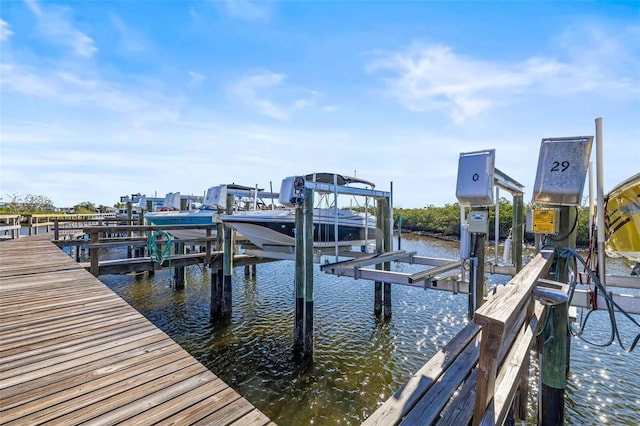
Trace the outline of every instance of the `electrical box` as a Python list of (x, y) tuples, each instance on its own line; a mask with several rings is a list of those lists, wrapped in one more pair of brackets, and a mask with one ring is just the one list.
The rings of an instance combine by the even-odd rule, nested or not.
[(493, 205), (495, 163), (495, 150), (480, 151), (460, 154), (457, 179), (456, 196), (461, 206), (471, 207), (480, 207)]
[(533, 203), (537, 203), (549, 205), (576, 206), (580, 205), (590, 158), (593, 136), (584, 136), (582, 137), (555, 138), (543, 139), (541, 143), (536, 176), (533, 192)]
[(294, 207), (302, 205), (306, 197), (305, 179), (300, 176), (293, 176), (283, 179), (281, 184), (279, 198), (279, 203), (287, 207)]
[(535, 209), (531, 210), (527, 213), (526, 230), (533, 233), (555, 235), (559, 233), (560, 213), (560, 209), (553, 209), (547, 208), (545, 209)]
[(467, 222), (468, 228), (467, 227), (468, 232), (478, 234), (488, 234), (488, 218), (489, 212), (485, 210), (477, 211), (472, 210), (469, 214)]

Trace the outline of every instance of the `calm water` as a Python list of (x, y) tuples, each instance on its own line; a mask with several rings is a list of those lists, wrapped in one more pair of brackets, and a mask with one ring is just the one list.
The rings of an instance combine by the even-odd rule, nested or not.
[[(178, 291), (171, 288), (169, 271), (157, 272), (153, 279), (130, 276), (101, 276), (101, 280), (148, 318), (212, 371), (280, 425), (342, 425), (359, 424), (393, 393), (466, 323), (467, 296), (395, 285), (392, 290), (393, 318), (387, 322), (373, 316), (373, 282), (334, 277), (323, 273), (315, 266), (315, 303), (314, 358), (312, 365), (302, 366), (292, 361), (292, 337), (294, 304), (293, 261), (257, 265), (257, 278), (244, 278), (243, 268), (236, 269), (233, 279), (233, 317), (227, 325), (211, 324), (209, 320), (210, 289), (210, 272), (196, 266), (188, 268), (186, 290)], [(638, 390), (640, 383), (640, 347), (634, 353), (626, 353), (616, 344), (603, 348), (586, 344), (575, 337), (572, 342), (571, 374), (567, 391), (566, 424), (638, 424), (640, 401)], [(455, 258), (459, 256), (457, 244), (423, 237), (405, 236), (402, 248), (425, 256)], [(589, 337), (602, 341), (607, 339), (610, 329), (604, 313), (597, 313), (589, 322)], [(626, 346), (638, 331), (622, 320)], [(532, 384), (530, 424), (534, 424), (536, 382)], [(416, 266), (399, 264), (394, 269), (409, 272), (421, 270)], [(489, 285), (508, 281), (508, 277), (492, 276)], [(609, 266), (612, 274), (616, 267), (626, 274), (620, 263)]]

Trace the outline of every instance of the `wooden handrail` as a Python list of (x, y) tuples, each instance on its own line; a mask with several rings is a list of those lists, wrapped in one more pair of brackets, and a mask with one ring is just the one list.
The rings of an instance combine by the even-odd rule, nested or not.
[(474, 426), (479, 425), (494, 395), (498, 367), (525, 322), (529, 322), (533, 300), (532, 295), (533, 289), (538, 279), (548, 274), (552, 259), (551, 252), (545, 252), (538, 255), (522, 270), (497, 294), (480, 307), (474, 314), (474, 322), (481, 327), (481, 346), (478, 367), (473, 422)]
[(546, 276), (553, 260), (551, 252), (544, 252), (537, 256), (511, 280), (494, 294), (475, 312), (474, 321), (468, 324), (440, 351), (431, 358), (406, 384), (365, 420), (364, 425), (433, 424), (502, 424), (506, 417), (519, 387), (522, 401), (526, 404), (527, 380), (530, 353), (545, 307), (533, 299), (533, 290), (538, 278)]

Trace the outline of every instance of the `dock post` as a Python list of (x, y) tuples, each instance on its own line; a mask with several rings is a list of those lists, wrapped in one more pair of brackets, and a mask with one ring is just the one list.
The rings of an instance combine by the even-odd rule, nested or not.
[(211, 267), (211, 253), (212, 243), (211, 245), (212, 230), (211, 228), (207, 228), (206, 233), (206, 239), (207, 237), (205, 252), (204, 266), (207, 267)]
[(214, 268), (212, 265), (211, 270), (211, 288), (210, 295), (211, 299), (210, 312), (210, 317), (211, 321), (215, 321), (220, 319), (221, 315), (222, 287), (222, 270), (219, 268)]
[[(182, 265), (183, 266), (176, 266), (174, 269), (174, 289), (184, 289), (186, 284), (185, 271), (186, 266)], [(175, 247), (175, 254), (184, 254), (185, 248), (185, 243), (177, 243)]]
[(512, 254), (513, 264), (516, 269), (516, 273), (522, 269), (523, 265), (523, 248), (524, 230), (525, 220), (523, 196), (522, 194), (515, 194), (513, 198), (512, 227), (512, 240), (513, 244), (512, 249)]
[(302, 354), (304, 346), (304, 283), (304, 218), (302, 206), (298, 206), (295, 210), (295, 289), (296, 293), (295, 298), (294, 338), (293, 344), (294, 356), (298, 356)]
[(547, 326), (540, 337), (543, 342), (540, 376), (541, 383), (541, 393), (538, 411), (538, 424), (544, 426), (564, 425), (565, 392), (566, 384), (566, 357), (568, 353), (567, 333), (568, 325), (568, 304), (565, 302), (558, 305), (547, 307), (547, 313), (549, 317)]
[[(546, 328), (540, 338), (543, 343), (540, 372), (541, 390), (538, 417), (540, 425), (564, 425), (565, 391), (570, 365), (570, 342), (571, 338), (568, 325), (568, 302), (548, 307), (547, 313), (549, 317)], [(559, 249), (566, 248), (575, 248), (576, 236), (577, 208), (570, 206), (561, 206), (560, 211), (559, 238), (550, 238)], [(553, 277), (554, 280), (565, 283), (569, 281), (566, 258), (559, 257), (557, 267), (558, 275)]]
[[(127, 212), (127, 225), (131, 225), (132, 217), (132, 204), (129, 200), (126, 204)], [(127, 258), (132, 258), (133, 256), (133, 248), (130, 244), (127, 247)], [(133, 236), (133, 232), (128, 230), (127, 235), (130, 239)], [(184, 283), (183, 286), (184, 288)]]
[(472, 268), (469, 279), (470, 283), (469, 308), (468, 316), (471, 320), (475, 311), (484, 303), (484, 299), (486, 287), (485, 280), (485, 243), (487, 235), (482, 233), (472, 234), (471, 257), (473, 260)]
[[(383, 252), (387, 252), (391, 251), (392, 237), (392, 229), (391, 224), (392, 220), (391, 213), (391, 206), (388, 198), (385, 198), (381, 200), (382, 202), (382, 217), (383, 221), (382, 225), (383, 237)], [(391, 283), (384, 282), (383, 286), (384, 288), (384, 318), (389, 320), (392, 316), (392, 310)], [(391, 267), (390, 261), (383, 264), (383, 269), (386, 271), (390, 271)]]
[[(383, 237), (384, 233), (383, 229), (383, 212), (381, 199), (378, 199), (376, 205), (376, 253), (383, 253)], [(383, 307), (383, 289), (382, 282), (379, 281), (375, 281), (374, 286), (374, 315), (378, 316), (382, 315)], [(382, 269), (382, 265), (376, 263), (375, 267), (378, 271)]]
[[(230, 318), (232, 313), (232, 281), (233, 259), (232, 229), (224, 225), (224, 239), (223, 270), (224, 275), (223, 282), (222, 316), (225, 318)], [(234, 197), (233, 195), (227, 195), (226, 204), (226, 210), (228, 214), (232, 214)]]
[(305, 281), (305, 321), (304, 344), (304, 358), (313, 358), (313, 337), (314, 305), (313, 254), (314, 231), (313, 216), (313, 190), (307, 190), (307, 195), (304, 202), (304, 218), (305, 224), (304, 233), (305, 245), (304, 243)]
[(89, 249), (90, 263), (90, 271), (93, 276), (98, 277), (99, 275), (99, 250), (96, 246), (99, 242), (99, 232), (92, 232), (90, 235), (90, 242), (93, 247)]
[[(222, 306), (222, 293), (223, 271), (219, 266), (219, 263), (211, 260), (210, 267), (211, 265), (211, 302), (210, 313), (211, 321), (216, 321), (221, 318)], [(217, 252), (223, 247), (223, 242), (224, 226), (220, 221), (216, 225), (216, 241), (215, 245)]]
[[(554, 241), (558, 247), (575, 249), (576, 243), (578, 212), (576, 207), (562, 206), (560, 212), (560, 225), (559, 227), (562, 240), (559, 239)], [(568, 283), (570, 278), (566, 267), (567, 259), (562, 257), (557, 258), (559, 275), (556, 279), (558, 282)], [(566, 371), (565, 376), (568, 376), (570, 367), (570, 345), (571, 335), (567, 324), (566, 331)]]

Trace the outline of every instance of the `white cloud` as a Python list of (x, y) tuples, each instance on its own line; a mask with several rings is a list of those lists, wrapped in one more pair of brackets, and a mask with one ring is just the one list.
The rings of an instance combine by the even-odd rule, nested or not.
[(134, 53), (138, 53), (146, 50), (146, 43), (143, 37), (128, 26), (124, 22), (120, 17), (110, 13), (110, 19), (120, 36), (120, 46), (125, 52)]
[(13, 31), (9, 29), (9, 24), (5, 21), (1, 19), (0, 20), (0, 42), (7, 41), (13, 33)]
[(628, 50), (637, 51), (639, 43), (630, 35), (638, 31), (622, 30), (620, 38), (616, 39), (600, 31), (585, 30), (581, 27), (580, 31), (564, 33), (560, 38), (559, 60), (554, 57), (531, 57), (519, 62), (496, 62), (460, 55), (448, 46), (415, 44), (406, 50), (393, 53), (375, 53), (376, 58), (367, 66), (367, 72), (383, 74), (387, 85), (387, 94), (412, 111), (440, 111), (459, 123), (499, 107), (515, 102), (525, 93), (556, 97), (582, 93), (597, 92), (608, 97), (628, 97), (639, 92), (639, 77), (636, 72), (640, 66), (639, 59), (628, 54)]
[(38, 23), (38, 28), (47, 39), (71, 48), (77, 55), (85, 57), (91, 57), (98, 49), (95, 45), (93, 39), (74, 27), (70, 14), (70, 9), (65, 7), (53, 6), (42, 8), (40, 4), (34, 0), (27, 0), (26, 3), (31, 12), (36, 16)]
[(86, 110), (97, 110), (108, 111), (129, 117), (130, 121), (139, 126), (155, 122), (166, 122), (177, 120), (180, 100), (168, 97), (154, 90), (137, 85), (124, 87), (116, 83), (103, 80), (97, 77), (88, 77), (60, 68), (49, 69), (38, 65), (31, 66), (14, 63), (2, 63), (0, 67), (0, 86), (5, 92), (31, 96), (35, 99), (44, 99), (64, 106), (81, 107)]
[(298, 98), (299, 92), (306, 92), (308, 97), (308, 91), (293, 88), (283, 85), (286, 76), (282, 74), (273, 73), (269, 71), (260, 71), (241, 79), (237, 82), (229, 89), (229, 93), (239, 101), (263, 115), (279, 120), (288, 120), (294, 112), (314, 104), (313, 100), (305, 98)]
[(552, 61), (538, 60), (530, 64), (505, 66), (456, 54), (450, 47), (439, 45), (415, 45), (406, 51), (384, 56), (372, 62), (367, 69), (372, 72), (387, 71), (392, 75), (387, 80), (391, 95), (407, 108), (414, 111), (423, 111), (438, 110), (446, 113), (457, 122), (476, 116), (500, 103), (505, 94), (520, 90), (544, 76), (548, 77), (560, 71), (563, 66)]
[(228, 0), (225, 2), (226, 6), (226, 10), (228, 14), (236, 18), (253, 21), (267, 21), (270, 19), (271, 11), (267, 2), (261, 2), (245, 0)]
[(188, 85), (189, 89), (195, 87), (199, 85), (204, 81), (206, 77), (203, 75), (189, 70), (188, 74), (190, 78)]

